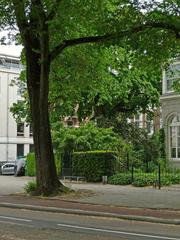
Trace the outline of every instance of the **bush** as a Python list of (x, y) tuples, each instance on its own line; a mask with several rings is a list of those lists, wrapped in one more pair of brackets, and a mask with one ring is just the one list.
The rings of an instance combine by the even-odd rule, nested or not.
[(90, 151), (86, 152), (77, 152), (73, 153), (72, 160), (72, 171), (74, 176), (82, 176), (86, 177), (86, 180), (92, 182), (97, 182), (102, 180), (102, 176), (110, 176), (114, 174), (116, 170), (116, 166), (117, 162), (115, 156), (114, 157), (115, 152), (111, 151)]
[(36, 175), (35, 164), (35, 155), (34, 153), (30, 153), (27, 155), (26, 162), (26, 175), (29, 176), (34, 176)]
[[(132, 183), (131, 174), (129, 173), (120, 173), (112, 176), (108, 178), (108, 183), (111, 184), (122, 185), (131, 184), (134, 186), (138, 187), (151, 186), (158, 182), (158, 177), (157, 173), (144, 173), (140, 170), (136, 170), (138, 171), (134, 172), (134, 180)], [(176, 174), (169, 174), (165, 175), (161, 175), (161, 185), (164, 186), (170, 185), (172, 184), (176, 184), (180, 183), (180, 175)]]
[(169, 180), (173, 183), (171, 184), (180, 184), (180, 174), (170, 174), (169, 176)]
[(157, 176), (153, 174), (142, 174), (144, 175), (139, 175), (135, 176), (135, 178), (132, 184), (133, 185), (137, 187), (151, 186), (152, 185), (156, 182), (157, 182)]
[(24, 188), (25, 192), (32, 195), (35, 195), (37, 190), (37, 186), (36, 181), (31, 181), (27, 183)]
[(161, 186), (168, 186), (173, 184), (173, 183), (170, 178), (169, 178), (165, 176), (164, 175), (161, 179)]
[(132, 183), (132, 177), (130, 173), (120, 173), (118, 174), (117, 174), (108, 178), (108, 183), (110, 184), (112, 184), (119, 185), (117, 184), (122, 185), (127, 185)]

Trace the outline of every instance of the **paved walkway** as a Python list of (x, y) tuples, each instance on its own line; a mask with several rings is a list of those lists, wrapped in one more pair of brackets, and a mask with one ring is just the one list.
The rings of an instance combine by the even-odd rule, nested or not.
[(70, 185), (73, 189), (84, 189), (93, 190), (97, 194), (90, 196), (81, 199), (81, 202), (101, 204), (117, 206), (138, 207), (142, 208), (165, 209), (176, 209), (180, 210), (180, 185), (167, 187), (164, 187), (160, 190), (156, 188), (151, 187), (139, 188), (131, 186), (104, 185), (101, 184), (72, 184), (72, 186)]
[[(138, 220), (176, 224), (180, 224), (180, 186), (163, 187), (161, 190), (150, 187), (142, 188), (138, 188), (131, 186), (122, 186), (81, 183), (83, 184), (71, 183), (64, 183), (69, 187), (77, 191), (80, 190), (81, 194), (74, 194), (65, 196), (58, 198), (42, 198), (28, 197), (22, 194), (14, 194), (18, 192), (23, 192), (23, 187), (31, 178), (25, 177), (21, 178), (8, 177), (0, 176), (0, 206), (34, 209), (36, 210), (60, 212), (71, 213), (110, 217), (115, 217)], [(8, 187), (4, 182), (10, 178)], [(14, 183), (11, 185), (11, 181)]]

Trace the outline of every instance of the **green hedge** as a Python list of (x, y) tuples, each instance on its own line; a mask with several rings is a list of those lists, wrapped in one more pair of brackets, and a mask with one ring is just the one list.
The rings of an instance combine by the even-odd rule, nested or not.
[(102, 181), (102, 176), (110, 176), (114, 174), (115, 174), (116, 166), (116, 162), (115, 153), (112, 151), (88, 151), (86, 152), (74, 152), (72, 158), (72, 171), (74, 176), (82, 176), (86, 177), (86, 180), (90, 182), (95, 182)]
[(35, 157), (34, 153), (29, 153), (26, 158), (26, 175), (29, 176), (34, 176), (36, 175), (35, 164)]

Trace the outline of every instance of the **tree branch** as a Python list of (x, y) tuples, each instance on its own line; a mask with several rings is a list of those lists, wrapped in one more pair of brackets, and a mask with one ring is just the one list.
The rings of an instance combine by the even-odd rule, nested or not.
[(22, 34), (22, 38), (26, 35), (26, 31), (29, 26), (27, 20), (25, 12), (25, 8), (24, 1), (14, 0), (13, 1), (13, 3), (15, 11), (16, 18), (17, 24), (19, 29)]
[(60, 44), (56, 47), (52, 51), (50, 54), (50, 61), (54, 60), (64, 49), (70, 46), (79, 45), (79, 44), (88, 43), (94, 43), (104, 41), (109, 39), (110, 40), (111, 40), (114, 34), (107, 34), (109, 35), (97, 36), (92, 36), (79, 38), (67, 40), (65, 40)]
[(73, 46), (86, 43), (95, 43), (100, 42), (111, 41), (114, 39), (121, 39), (128, 36), (144, 31), (147, 29), (159, 29), (171, 31), (175, 34), (176, 39), (180, 39), (180, 24), (178, 27), (170, 23), (160, 22), (147, 22), (147, 23), (132, 27), (131, 29), (121, 31), (99, 36), (92, 36), (84, 37), (73, 39), (65, 40), (53, 49), (50, 54), (50, 62), (54, 60), (64, 49), (70, 46)]

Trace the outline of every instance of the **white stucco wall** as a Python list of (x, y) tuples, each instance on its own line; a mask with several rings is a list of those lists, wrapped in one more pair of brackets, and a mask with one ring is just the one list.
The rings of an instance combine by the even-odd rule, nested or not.
[[(21, 70), (20, 68), (8, 67), (3, 66), (2, 62), (0, 65), (0, 161), (13, 161), (16, 159), (17, 155), (17, 144), (24, 144), (24, 155), (26, 155), (29, 151), (29, 145), (34, 143), (33, 142), (33, 138), (29, 136), (29, 126), (25, 126), (24, 136), (17, 136), (17, 125), (10, 111), (10, 108), (14, 102), (17, 102), (17, 100), (20, 100), (20, 96), (18, 96), (17, 91), (17, 86), (10, 86), (11, 80), (18, 77)], [(3, 58), (4, 54), (5, 53), (1, 54), (1, 47), (0, 50), (0, 58)], [(11, 56), (4, 56), (11, 60)], [(14, 58), (17, 60), (13, 55), (12, 58)]]

